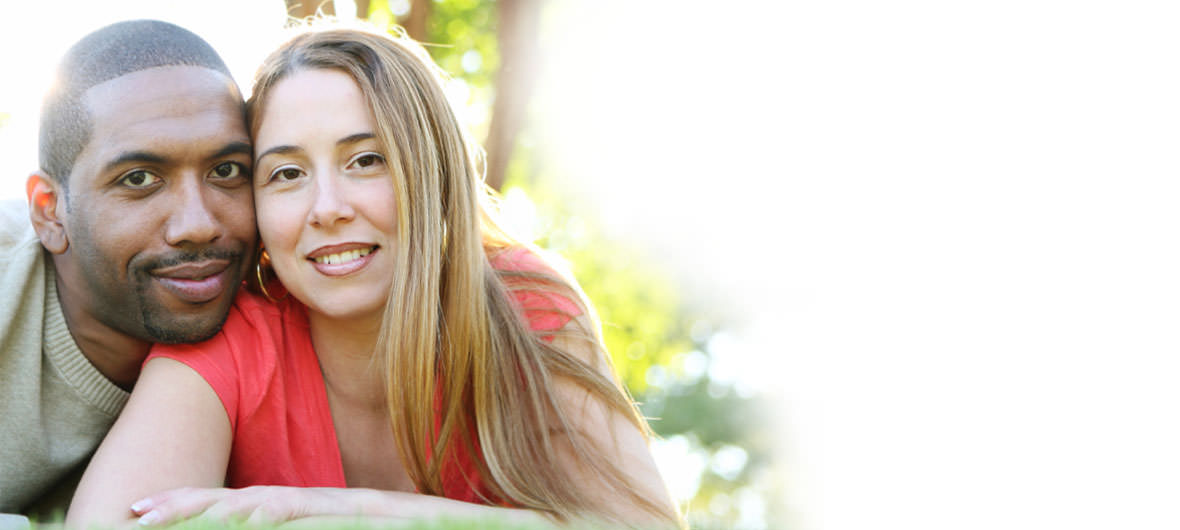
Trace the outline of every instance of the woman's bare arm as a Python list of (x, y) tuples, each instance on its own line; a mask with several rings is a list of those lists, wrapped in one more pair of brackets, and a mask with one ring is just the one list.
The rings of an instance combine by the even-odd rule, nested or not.
[(214, 487), (223, 485), (232, 441), (229, 419), (217, 395), (201, 376), (188, 366), (169, 358), (154, 358), (146, 364), (124, 410), (94, 456), (85, 472), (68, 511), (66, 523), (68, 527), (80, 528), (95, 524), (108, 526), (133, 522), (137, 517), (130, 507), (133, 502), (154, 493), (180, 487)]
[(143, 499), (144, 513), (156, 515), (146, 523), (153, 526), (169, 524), (195, 517), (215, 523), (230, 521), (244, 521), (248, 524), (270, 524), (301, 521), (297, 526), (324, 522), (331, 526), (340, 526), (361, 518), (371, 523), (387, 523), (436, 520), (441, 518), (488, 523), (496, 521), (516, 526), (525, 524), (529, 528), (549, 528), (553, 523), (536, 511), (475, 504), (446, 498), (415, 493), (356, 488), (265, 486), (253, 486), (240, 489), (216, 488), (184, 488), (161, 492)]

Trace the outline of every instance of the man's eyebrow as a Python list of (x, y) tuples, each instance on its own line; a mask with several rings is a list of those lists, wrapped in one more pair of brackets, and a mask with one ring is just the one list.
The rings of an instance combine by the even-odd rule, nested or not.
[(239, 141), (228, 144), (210, 157), (210, 159), (218, 159), (226, 157), (230, 155), (241, 154), (250, 157), (253, 151), (251, 145), (248, 143)]
[(374, 134), (370, 132), (360, 133), (354, 134), (337, 141), (337, 146), (340, 146), (353, 143), (375, 138)]
[(104, 166), (103, 171), (110, 171), (122, 165), (129, 163), (144, 163), (161, 165), (166, 163), (167, 159), (160, 155), (144, 151), (127, 151), (122, 153)]

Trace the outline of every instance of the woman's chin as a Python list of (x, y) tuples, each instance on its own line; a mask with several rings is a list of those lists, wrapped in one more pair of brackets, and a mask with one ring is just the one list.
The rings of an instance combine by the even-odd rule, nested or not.
[(309, 317), (340, 321), (357, 322), (374, 321), (379, 324), (383, 315), (389, 290), (388, 285), (383, 286), (368, 283), (336, 288), (321, 287), (302, 292), (292, 289), (292, 294), (308, 308)]

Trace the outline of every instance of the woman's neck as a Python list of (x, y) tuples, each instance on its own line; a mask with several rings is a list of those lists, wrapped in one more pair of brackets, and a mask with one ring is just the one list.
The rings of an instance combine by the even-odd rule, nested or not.
[(335, 319), (308, 311), (308, 316), (312, 345), (317, 355), (328, 393), (348, 408), (383, 409), (385, 401), (382, 368), (374, 354), (381, 320), (351, 320)]

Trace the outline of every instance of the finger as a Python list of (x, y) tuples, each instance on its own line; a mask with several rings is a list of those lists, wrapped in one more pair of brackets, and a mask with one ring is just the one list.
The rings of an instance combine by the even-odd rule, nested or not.
[(151, 497), (137, 500), (130, 506), (130, 510), (136, 515), (142, 516), (143, 515), (154, 507), (156, 503)]
[(175, 488), (177, 489), (167, 490), (148, 497), (143, 498), (132, 503), (129, 510), (138, 515), (142, 515), (151, 510), (171, 497), (175, 495), (185, 495), (190, 494), (193, 488)]
[(268, 487), (252, 487), (239, 490), (224, 490), (226, 494), (199, 516), (203, 519), (220, 522), (239, 521), (249, 521), (272, 524), (292, 519), (298, 517), (297, 507), (286, 488)]
[(203, 519), (222, 523), (242, 521), (250, 516), (262, 499), (248, 492), (239, 491), (227, 495), (211, 505), (199, 516)]
[(137, 522), (144, 526), (152, 526), (163, 525), (190, 518), (202, 513), (219, 499), (219, 490), (213, 489), (189, 488), (176, 489), (150, 497), (132, 505), (145, 511)]
[(278, 505), (274, 502), (266, 502), (257, 506), (252, 512), (246, 520), (247, 526), (258, 526), (263, 525), (272, 526), (292, 519), (293, 514), (287, 507)]

